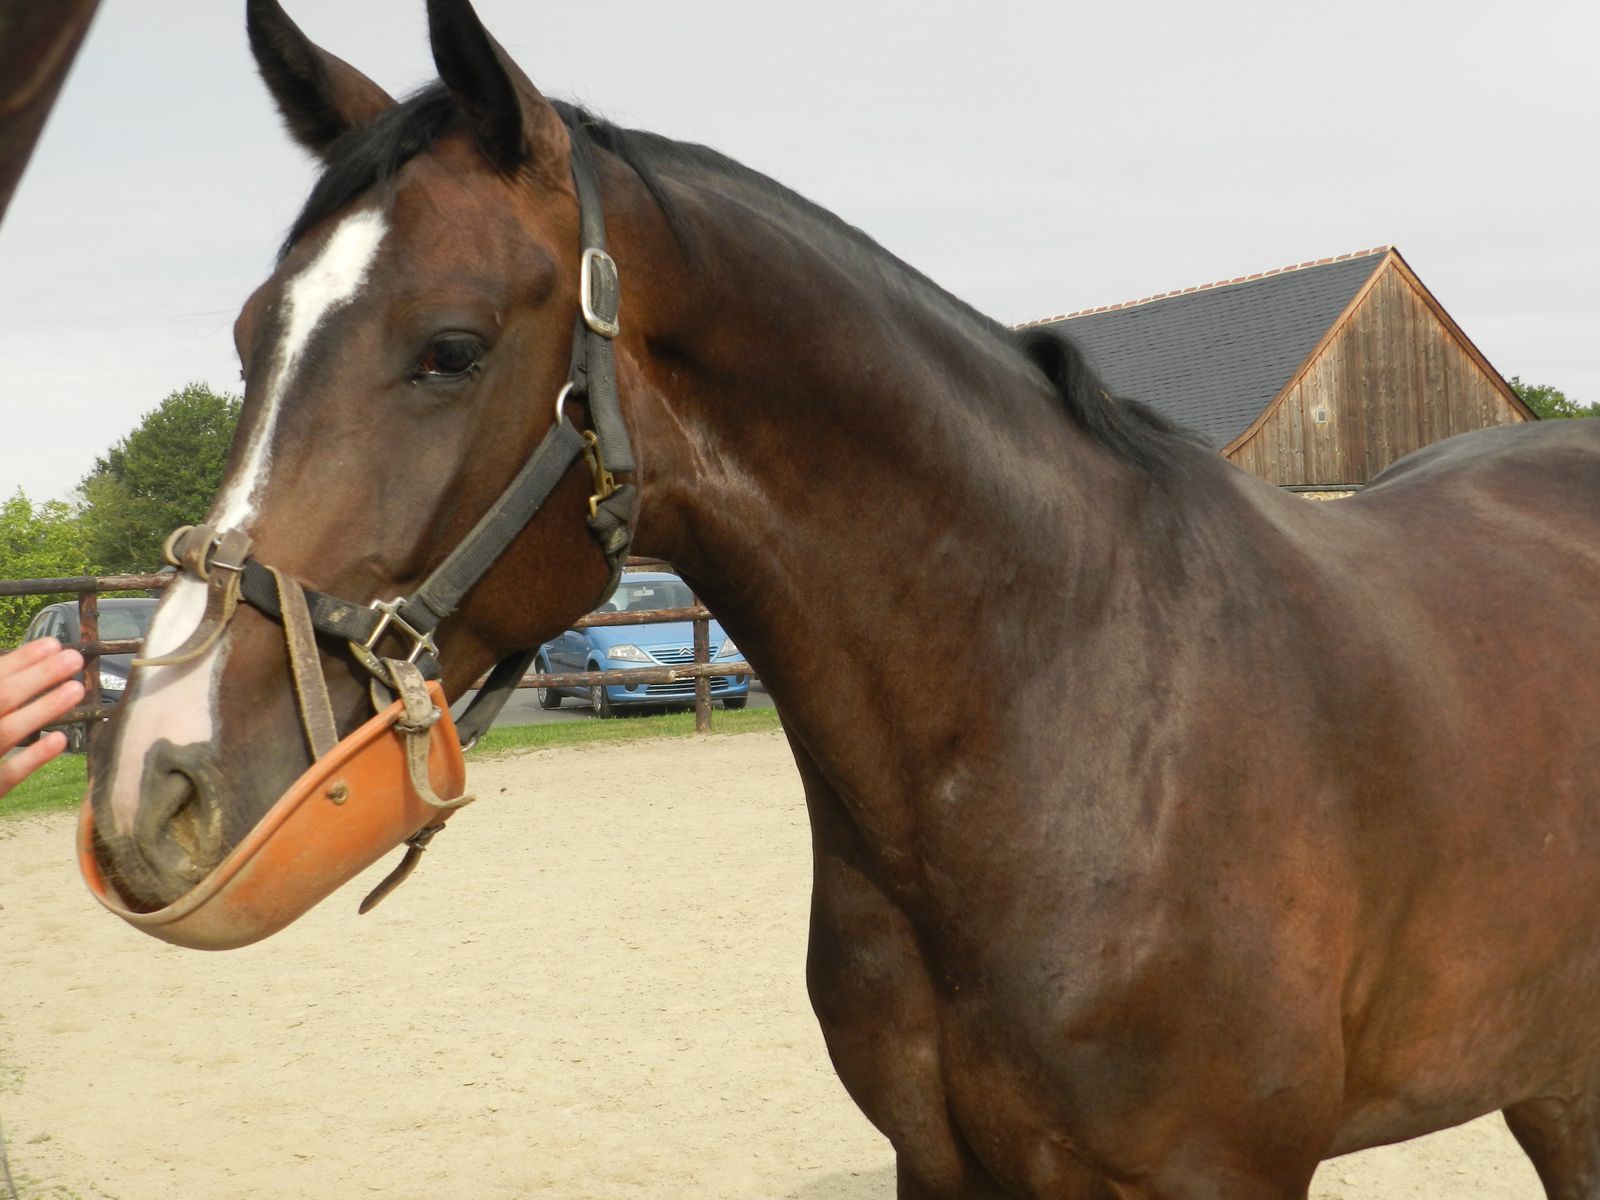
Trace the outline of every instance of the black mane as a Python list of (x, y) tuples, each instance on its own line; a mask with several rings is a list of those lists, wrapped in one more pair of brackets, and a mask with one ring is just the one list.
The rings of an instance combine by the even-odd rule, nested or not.
[[(310, 230), (341, 211), (367, 191), (394, 178), (406, 164), (452, 130), (467, 126), (460, 108), (442, 83), (436, 82), (421, 89), (367, 124), (347, 132), (329, 147), (328, 164), (289, 231), (280, 250), (280, 257)], [(557, 100), (551, 103), (572, 133), (621, 158), (641, 177), (650, 193), (670, 218), (673, 214), (671, 204), (649, 161), (661, 158), (666, 150), (700, 151), (699, 162), (710, 156), (729, 164), (733, 162), (702, 147), (693, 147), (645, 132), (622, 129), (573, 104)]]
[(1179, 444), (1207, 445), (1203, 438), (1166, 418), (1145, 402), (1113, 396), (1091, 367), (1081, 348), (1062, 330), (1053, 326), (1034, 326), (1012, 334), (1020, 348), (1050, 380), (1062, 398), (1069, 415), (1090, 438), (1133, 466), (1150, 471), (1169, 463), (1173, 448)]
[[(777, 182), (707, 147), (619, 127), (575, 104), (551, 102), (572, 135), (619, 157), (639, 176), (688, 252), (694, 253), (689, 231), (679, 219), (659, 173), (663, 167), (736, 179), (794, 211), (821, 221), (861, 249), (886, 259), (994, 336), (1010, 343), (1033, 362), (1057, 390), (1071, 419), (1093, 440), (1140, 470), (1155, 470), (1169, 461), (1175, 444), (1198, 440), (1143, 404), (1113, 397), (1089, 366), (1083, 354), (1064, 332), (1052, 327), (1033, 327), (1018, 333), (986, 317), (880, 247), (870, 236)], [(457, 104), (441, 82), (424, 87), (365, 126), (346, 132), (330, 149), (327, 166), (293, 224), (280, 251), (281, 256), (302, 237), (374, 187), (393, 179), (408, 162), (465, 121)]]

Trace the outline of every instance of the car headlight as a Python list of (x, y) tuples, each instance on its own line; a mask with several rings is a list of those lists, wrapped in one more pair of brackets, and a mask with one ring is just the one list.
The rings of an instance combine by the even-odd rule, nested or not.
[(111, 691), (120, 691), (126, 689), (126, 677), (101, 670), (99, 674), (99, 685), (102, 690)]
[(734, 641), (730, 638), (725, 641), (715, 657), (718, 659), (726, 659), (738, 657), (740, 653)]
[(636, 646), (631, 644), (618, 644), (607, 651), (607, 658), (616, 660), (643, 663), (649, 663), (653, 661), (647, 654)]

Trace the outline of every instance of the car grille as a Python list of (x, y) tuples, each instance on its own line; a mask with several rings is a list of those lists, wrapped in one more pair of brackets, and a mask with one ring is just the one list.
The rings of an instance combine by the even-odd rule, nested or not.
[[(689, 664), (694, 662), (694, 651), (692, 643), (685, 645), (668, 645), (646, 648), (648, 653), (660, 663), (671, 665)], [(713, 643), (709, 648), (709, 654), (713, 659), (721, 647)]]
[(682, 662), (694, 662), (694, 644), (684, 646), (650, 646), (649, 655), (658, 662), (666, 662), (667, 666), (675, 667)]
[[(690, 679), (668, 683), (647, 685), (644, 692), (647, 696), (664, 699), (694, 699), (694, 680)], [(711, 677), (711, 694), (716, 695), (726, 691), (730, 688), (733, 680), (728, 677)]]

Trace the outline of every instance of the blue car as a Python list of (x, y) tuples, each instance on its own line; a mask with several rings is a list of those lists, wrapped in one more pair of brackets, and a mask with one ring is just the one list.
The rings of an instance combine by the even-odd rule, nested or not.
[[(605, 626), (569, 631), (543, 645), (535, 661), (539, 673), (640, 669), (694, 663), (694, 622), (670, 621), (641, 625)], [(598, 717), (610, 717), (619, 706), (684, 706), (694, 704), (694, 679), (686, 679), (671, 683), (623, 684), (571, 689), (539, 688), (537, 697), (542, 708), (557, 709), (568, 695), (584, 699)], [(689, 587), (675, 574), (660, 572), (626, 573), (613, 596), (598, 612), (638, 612), (691, 607), (694, 601)], [(711, 676), (711, 696), (729, 709), (744, 708), (748, 697), (748, 675)], [(716, 620), (709, 621), (710, 661), (745, 663), (744, 657)]]

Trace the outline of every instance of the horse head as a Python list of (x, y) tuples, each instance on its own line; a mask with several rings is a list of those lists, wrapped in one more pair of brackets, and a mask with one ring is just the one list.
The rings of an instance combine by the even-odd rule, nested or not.
[(162, 601), (121, 712), (98, 746), (84, 828), (85, 867), (128, 914), (168, 909), (214, 873), (329, 746), (365, 726), (398, 683), (385, 664), (412, 662), (456, 697), (496, 661), (511, 661), (605, 598), (627, 546), (633, 498), (608, 472), (633, 466), (613, 380), (628, 351), (612, 352), (617, 305), (615, 265), (604, 251), (597, 170), (558, 113), (487, 33), (466, 0), (429, 0), (431, 39), (441, 82), (400, 104), (354, 68), (312, 44), (272, 0), (249, 0), (249, 37), (261, 72), (295, 139), (324, 161), (324, 172), (269, 277), (246, 302), (234, 328), (245, 384), (244, 408), (222, 486), (205, 523), (168, 543), (179, 574)]

